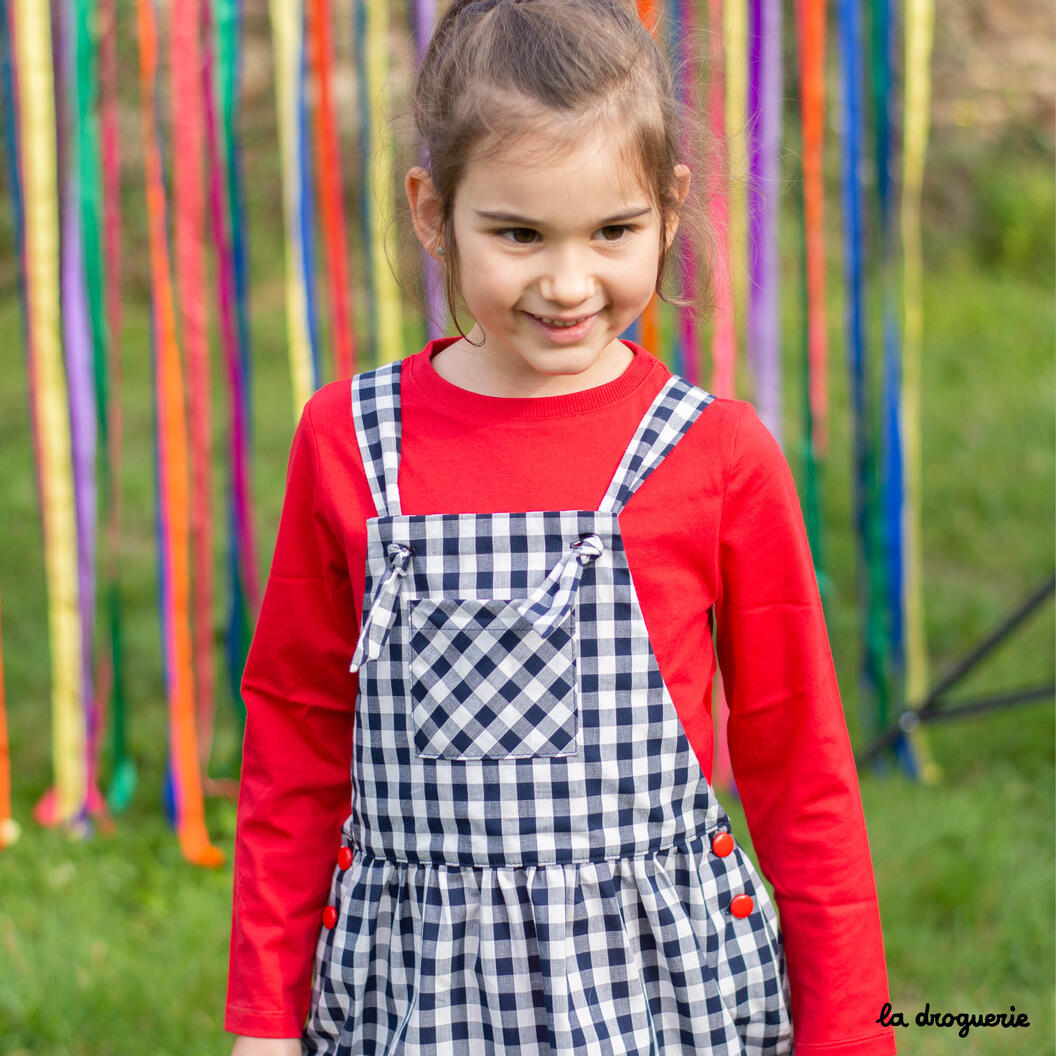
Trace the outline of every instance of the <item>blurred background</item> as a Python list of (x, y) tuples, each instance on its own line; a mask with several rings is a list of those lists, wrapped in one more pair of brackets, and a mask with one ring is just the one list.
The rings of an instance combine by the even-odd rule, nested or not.
[[(242, 715), (223, 661), (230, 636), (226, 376), (215, 307), (210, 312), (215, 538), (212, 632), (217, 655), (215, 726), (207, 769), (204, 822), (225, 863), (214, 869), (188, 865), (167, 815), (169, 740), (161, 621), (150, 256), (135, 2), (116, 3), (122, 234), (120, 370), (124, 455), (115, 491), (122, 503), (120, 570), (128, 757), (136, 771), (124, 804), (77, 835), (32, 820), (54, 779), (49, 611), (16, 225), (9, 168), (0, 185), (0, 559), (3, 665), (10, 747), (11, 811), (22, 837), (0, 852), (0, 1053), (60, 1056), (215, 1053), (230, 1047), (223, 1027), (235, 804), (224, 792), (237, 774)], [(921, 535), (926, 642), (933, 685), (1051, 574), (1054, 557), (1054, 146), (1056, 13), (1042, 0), (936, 0), (929, 143), (922, 196)], [(1029, 1030), (901, 1028), (898, 1052), (926, 1056), (1048, 1053), (1054, 1042), (1054, 715), (1051, 695), (1024, 704), (924, 725), (935, 781), (922, 780), (888, 751), (859, 769), (885, 934), (892, 1003), (909, 1020), (928, 1002), (934, 1012), (1028, 1012)], [(248, 329), (253, 347), (249, 411), (255, 573), (266, 582), (297, 411), (291, 393), (282, 175), (273, 29), (266, 0), (217, 6), (242, 12), (238, 129), (244, 185)], [(859, 750), (876, 734), (873, 694), (862, 685), (862, 619), (854, 512), (854, 451), (842, 240), (840, 71), (833, 3), (826, 60), (825, 187), (830, 408), (820, 504), (827, 617), (851, 737)], [(779, 188), (779, 268), (783, 444), (803, 496), (809, 454), (801, 441), (803, 404), (799, 165), (794, 40), (788, 37)], [(337, 114), (356, 345), (365, 356), (372, 317), (363, 226), (357, 218), (364, 175), (354, 145), (360, 110), (354, 69), (357, 14), (351, 1), (332, 0), (333, 106)], [(1051, 596), (950, 694), (951, 702), (1053, 683), (1055, 629)], [(397, 108), (405, 106), (415, 60), (406, 14), (392, 10), (387, 88)], [(399, 242), (404, 354), (421, 349), (427, 330), (414, 299), (417, 245)], [(159, 60), (156, 103), (165, 166), (172, 161), (172, 110), (164, 43), (174, 8), (158, 2)], [(874, 352), (880, 348), (877, 291), (884, 281), (873, 256), (868, 325)], [(333, 338), (322, 278), (317, 291), (318, 344), (329, 351)], [(751, 843), (734, 795), (724, 798), (741, 840)], [(107, 740), (100, 755), (103, 785), (110, 780), (114, 752)], [(742, 370), (736, 395), (753, 399), (749, 376)], [(660, 315), (661, 333), (671, 334), (672, 317)], [(99, 622), (108, 618), (100, 587)]]

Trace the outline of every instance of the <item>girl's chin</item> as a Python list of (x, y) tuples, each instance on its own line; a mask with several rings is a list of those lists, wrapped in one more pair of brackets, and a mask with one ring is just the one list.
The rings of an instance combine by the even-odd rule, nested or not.
[(604, 383), (621, 375), (634, 359), (632, 350), (614, 337), (599, 350), (595, 343), (579, 345), (524, 348), (521, 358), (525, 365), (536, 374), (554, 377), (566, 376), (584, 377), (591, 385)]

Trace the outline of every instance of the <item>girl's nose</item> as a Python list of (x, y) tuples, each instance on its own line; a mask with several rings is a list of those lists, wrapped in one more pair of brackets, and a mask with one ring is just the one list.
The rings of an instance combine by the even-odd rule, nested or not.
[(574, 247), (557, 251), (548, 257), (548, 262), (540, 280), (540, 293), (545, 300), (564, 306), (575, 307), (582, 304), (594, 295), (596, 279)]

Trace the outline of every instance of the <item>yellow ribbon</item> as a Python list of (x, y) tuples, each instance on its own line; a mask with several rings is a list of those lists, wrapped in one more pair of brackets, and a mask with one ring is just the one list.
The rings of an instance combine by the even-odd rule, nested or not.
[(54, 822), (71, 820), (86, 803), (86, 735), (81, 685), (81, 622), (79, 612), (76, 534), (68, 401), (60, 335), (58, 205), (56, 179), (56, 131), (49, 4), (34, 0), (16, 0), (15, 51), (22, 81), (19, 100), (23, 135), (22, 154), (25, 213), (27, 313), (37, 375), (37, 415), (40, 443), (46, 581), (49, 599), (49, 623), (52, 670), (53, 752), (56, 792)]
[(312, 393), (313, 371), (307, 321), (307, 297), (301, 263), (301, 231), (299, 195), (300, 168), (297, 137), (298, 119), (298, 91), (302, 32), (301, 5), (297, 0), (270, 0), (269, 9), (273, 40), (278, 130), (282, 160), (283, 207), (286, 233), (285, 250), (287, 325), (295, 421), (299, 418), (303, 407)]
[[(926, 695), (929, 677), (924, 618), (921, 535), (921, 366), (923, 319), (921, 288), (922, 267), (920, 206), (930, 110), (930, 59), (933, 37), (934, 11), (933, 0), (906, 0), (905, 20), (906, 30), (903, 157), (901, 224), (904, 260), (903, 285), (904, 313), (902, 391), (905, 498), (903, 520), (905, 543), (903, 596), (906, 618), (906, 702), (918, 706)], [(940, 770), (930, 757), (923, 737), (913, 736), (913, 744), (921, 763), (921, 779), (929, 784), (939, 779)]]
[(386, 116), (386, 83), (389, 49), (388, 0), (366, 0), (365, 72), (372, 133), (372, 149), (370, 162), (371, 198), (374, 206), (370, 211), (370, 261), (375, 283), (378, 365), (403, 359), (402, 314), (398, 288), (393, 269), (397, 262), (397, 251), (391, 245), (386, 253), (386, 240), (393, 227), (394, 206), (393, 199), (393, 144)]
[(747, 214), (748, 146), (747, 138), (748, 32), (746, 0), (725, 0), (723, 7), (725, 50), (725, 117), (728, 152), (728, 238), (732, 286), (735, 346), (739, 341), (744, 319), (747, 294)]

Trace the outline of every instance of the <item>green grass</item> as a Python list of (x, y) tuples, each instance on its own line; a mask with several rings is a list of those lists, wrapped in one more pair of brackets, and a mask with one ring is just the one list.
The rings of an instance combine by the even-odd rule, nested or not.
[[(222, 1027), (231, 890), (230, 863), (213, 873), (184, 865), (160, 807), (166, 722), (157, 618), (150, 347), (147, 315), (139, 296), (126, 303), (124, 342), (126, 456), (122, 483), (125, 511), (122, 569), (131, 742), (140, 777), (136, 798), (112, 831), (81, 843), (32, 825), (31, 807), (50, 782), (50, 693), (46, 598), (17, 297), (9, 286), (0, 302), (0, 578), (16, 816), (26, 829), (21, 842), (0, 854), (0, 1053), (62, 1056), (217, 1053), (229, 1044)], [(1031, 1016), (1030, 1030), (976, 1029), (964, 1040), (951, 1029), (909, 1027), (899, 1031), (900, 1052), (908, 1054), (1033, 1054), (1050, 1050), (1053, 1038), (1053, 707), (1047, 702), (927, 728), (926, 739), (944, 777), (938, 787), (908, 782), (898, 772), (865, 771), (860, 777), (883, 920), (892, 1001), (910, 1020), (926, 1001), (943, 1011), (1006, 1011), (1011, 1003)], [(927, 270), (924, 378), (924, 548), (928, 639), (933, 676), (943, 672), (1045, 575), (1053, 565), (1053, 302), (1048, 283), (1019, 268), (985, 269), (972, 255), (951, 255)], [(279, 241), (254, 241), (254, 465), (258, 558), (262, 580), (270, 559), (294, 419), (289, 390)], [(851, 734), (861, 743), (857, 612), (854, 605), (854, 543), (849, 531), (851, 464), (837, 269), (832, 268), (832, 441), (825, 482), (825, 545), (832, 590), (827, 613)], [(1051, 603), (957, 691), (965, 696), (1052, 680), (1054, 627)], [(784, 276), (788, 429), (785, 448), (798, 475), (795, 271)], [(219, 772), (237, 749), (239, 728), (232, 708), (221, 692), (213, 771)], [(234, 805), (211, 799), (207, 813), (212, 837), (230, 856), (234, 833)], [(224, 489), (223, 422), (217, 410), (216, 508)], [(742, 841), (750, 842), (738, 802), (726, 803)], [(218, 597), (213, 623), (219, 642), (226, 618)], [(420, 347), (418, 323), (408, 322), (408, 348)], [(225, 389), (218, 365), (214, 390), (217, 406)]]

